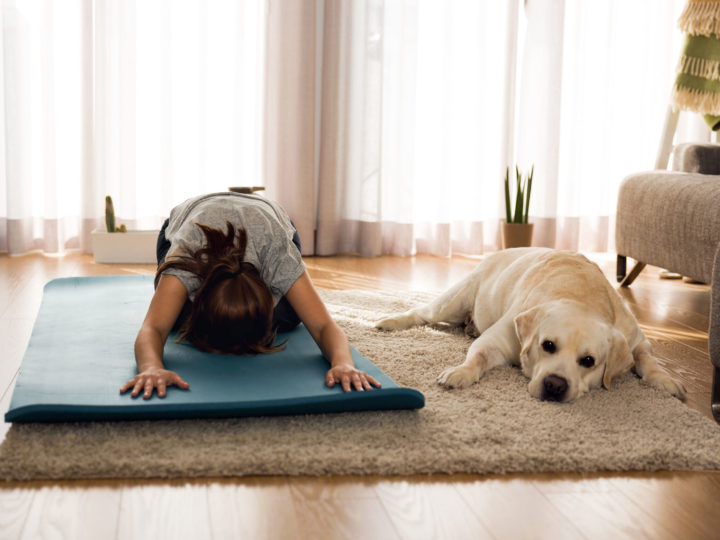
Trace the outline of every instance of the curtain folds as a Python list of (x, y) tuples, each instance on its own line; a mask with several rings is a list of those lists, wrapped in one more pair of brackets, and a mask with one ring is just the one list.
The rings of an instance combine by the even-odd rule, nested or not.
[(318, 182), (317, 254), (351, 251), (367, 255), (428, 253), (444, 256), (455, 250), (476, 255), (497, 246), (497, 223), (501, 213), (502, 132), (507, 123), (506, 104), (514, 99), (505, 81), (505, 68), (509, 60), (504, 46), (508, 12), (506, 2), (355, 2), (349, 0), (326, 3), (324, 30), (320, 156)]
[(76, 248), (90, 251), (90, 231), (103, 224), (105, 195), (112, 195), (118, 220), (131, 228), (158, 228), (173, 205), (201, 192), (224, 190), (236, 184), (262, 185), (262, 132), (264, 117), (266, 4), (252, 0), (181, 1), (159, 0), (4, 0), (0, 11), (2, 38), (2, 112), (4, 161), (0, 169), (0, 250), (14, 254), (36, 249), (54, 253)]
[(118, 219), (132, 228), (157, 228), (172, 206), (197, 193), (224, 190), (233, 185), (261, 185), (288, 210), (300, 234), (305, 254), (478, 254), (500, 248), (499, 225), (504, 213), (502, 181), (506, 167), (536, 168), (530, 216), (536, 224), (534, 244), (568, 249), (612, 250), (616, 191), (624, 175), (652, 167), (671, 88), (682, 37), (676, 26), (684, 0), (610, 0), (592, 3), (577, 0), (216, 0), (3, 0), (0, 12), (0, 124), (0, 250), (18, 254), (36, 248), (52, 253), (77, 248), (89, 251), (90, 230), (102, 224), (104, 195), (112, 194)]
[(478, 254), (500, 248), (499, 224), (504, 214), (502, 180), (506, 167), (536, 168), (530, 219), (536, 223), (534, 245), (589, 251), (613, 250), (616, 191), (625, 175), (651, 167), (669, 97), (680, 36), (674, 24), (685, 2), (640, 0), (591, 3), (574, 0), (542, 0), (483, 2), (394, 2), (341, 0), (327, 3), (323, 19), (324, 37), (317, 224), (317, 254), (353, 251), (366, 255), (428, 253), (436, 255)]

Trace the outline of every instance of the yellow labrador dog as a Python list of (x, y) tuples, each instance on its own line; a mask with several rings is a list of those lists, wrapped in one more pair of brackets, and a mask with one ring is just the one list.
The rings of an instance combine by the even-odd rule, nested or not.
[(488, 370), (501, 365), (519, 363), (525, 376), (529, 378), (529, 392), (535, 399), (571, 402), (591, 389), (602, 386), (609, 389), (612, 380), (634, 366), (636, 373), (651, 385), (666, 390), (681, 399), (685, 396), (685, 388), (658, 366), (648, 342), (634, 317), (597, 266), (580, 254), (541, 248), (516, 248), (498, 252), (485, 258), (471, 274), (430, 303), (378, 322), (375, 327), (384, 330), (393, 330), (431, 323), (467, 324), (477, 338), (470, 347), (462, 364), (445, 370), (438, 377), (439, 384), (455, 388), (467, 387), (480, 379)]

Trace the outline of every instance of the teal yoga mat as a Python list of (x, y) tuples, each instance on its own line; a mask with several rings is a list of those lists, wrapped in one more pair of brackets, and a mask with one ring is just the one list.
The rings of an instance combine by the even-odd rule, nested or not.
[(5, 420), (9, 422), (35, 422), (253, 416), (393, 409), (416, 409), (424, 406), (424, 396), (416, 390), (400, 387), (370, 361), (352, 348), (355, 365), (381, 382), (382, 388), (369, 391), (344, 393), (339, 386), (328, 388), (323, 381), (328, 365), (304, 325), (277, 337), (288, 342), (284, 350), (269, 355), (237, 356), (204, 353), (185, 343), (175, 343), (172, 334), (165, 348), (165, 362), (168, 369), (176, 371), (191, 385), (189, 391), (170, 387), (164, 400), (155, 395), (150, 400), (119, 393), (119, 388), (136, 373), (133, 349), (135, 336), (146, 313), (153, 291), (152, 276), (104, 276), (55, 279), (45, 286), (42, 302)]

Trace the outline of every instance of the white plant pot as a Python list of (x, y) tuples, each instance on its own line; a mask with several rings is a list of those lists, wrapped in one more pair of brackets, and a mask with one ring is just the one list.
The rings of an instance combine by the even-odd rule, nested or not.
[(98, 229), (91, 232), (93, 256), (96, 263), (156, 263), (156, 247), (159, 230), (130, 230), (125, 233), (109, 233), (105, 230)]

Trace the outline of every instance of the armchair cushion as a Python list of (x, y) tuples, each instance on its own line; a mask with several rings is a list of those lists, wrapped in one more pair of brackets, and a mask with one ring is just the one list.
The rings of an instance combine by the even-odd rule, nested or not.
[(684, 143), (676, 146), (673, 151), (672, 167), (674, 171), (679, 171), (713, 175), (720, 175), (720, 144), (712, 144)]
[(665, 171), (654, 171), (631, 175), (624, 180), (620, 188), (618, 200), (616, 230), (617, 253), (651, 265), (659, 266), (706, 283), (711, 283), (714, 257), (720, 243), (720, 177), (702, 174)]

